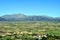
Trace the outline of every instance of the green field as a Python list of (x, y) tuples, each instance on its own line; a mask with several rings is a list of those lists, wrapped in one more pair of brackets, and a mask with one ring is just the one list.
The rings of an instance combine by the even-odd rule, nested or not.
[[(60, 36), (60, 22), (52, 22), (38, 21), (30, 21), (18, 22), (20, 21), (14, 22), (10, 22), (4, 21), (6, 22), (0, 22), (0, 40), (38, 40), (34, 38), (33, 37), (32, 35), (36, 36), (39, 35), (48, 35), (46, 34), (53, 35)], [(45, 40), (56, 40), (54, 38), (50, 39), (52, 38), (48, 39)], [(41, 40), (43, 40), (42, 38)]]

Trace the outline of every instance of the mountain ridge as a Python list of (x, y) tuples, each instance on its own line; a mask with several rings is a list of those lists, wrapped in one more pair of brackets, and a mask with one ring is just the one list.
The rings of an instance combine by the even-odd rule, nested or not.
[[(32, 15), (34, 16), (29, 16), (22, 14), (14, 14), (12, 15), (4, 15), (0, 17), (1, 18), (4, 19), (4, 21), (56, 21), (60, 22), (60, 17), (52, 18), (54, 17), (44, 16), (40, 16)], [(0, 19), (0, 20), (1, 21), (3, 20)]]

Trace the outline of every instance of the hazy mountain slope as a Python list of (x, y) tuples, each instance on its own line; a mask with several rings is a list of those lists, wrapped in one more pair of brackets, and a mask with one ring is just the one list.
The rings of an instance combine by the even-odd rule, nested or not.
[(26, 16), (22, 14), (15, 14), (11, 15), (5, 15), (1, 17), (5, 19), (8, 21), (14, 21), (23, 20)]
[(30, 16), (26, 19), (28, 20), (35, 21), (53, 21), (53, 18), (52, 17), (42, 16)]
[(0, 17), (0, 21), (7, 21), (5, 19)]
[(54, 17), (54, 20), (60, 22), (60, 17), (56, 17), (55, 19)]
[(11, 15), (5, 15), (1, 17), (3, 18), (7, 21), (56, 21), (60, 22), (60, 18), (55, 18), (47, 16), (27, 16), (23, 14), (15, 14)]

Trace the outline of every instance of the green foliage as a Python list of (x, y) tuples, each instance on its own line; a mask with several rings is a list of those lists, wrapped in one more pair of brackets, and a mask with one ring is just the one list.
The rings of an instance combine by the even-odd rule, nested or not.
[[(27, 21), (23, 22), (17, 22), (19, 21), (15, 22), (0, 22), (0, 34), (2, 37), (1, 39), (0, 37), (0, 40), (36, 40), (38, 38), (33, 38), (32, 34), (33, 36), (33, 34), (36, 35), (43, 35), (46, 34), (44, 35), (48, 34), (53, 35), (60, 36), (60, 23), (56, 22), (50, 22), (36, 21), (29, 21), (25, 22)], [(55, 40), (55, 38), (50, 37), (49, 36), (46, 40)], [(46, 39), (42, 38), (42, 40), (44, 40)], [(6, 35), (4, 36), (1, 35)]]

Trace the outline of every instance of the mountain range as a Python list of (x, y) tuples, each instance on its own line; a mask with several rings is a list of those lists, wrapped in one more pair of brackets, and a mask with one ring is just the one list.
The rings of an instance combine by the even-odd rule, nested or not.
[(54, 17), (44, 16), (38, 16), (34, 15), (36, 16), (32, 15), (34, 16), (29, 16), (22, 14), (14, 14), (12, 15), (6, 15), (0, 16), (0, 21), (55, 21), (60, 22), (60, 17), (52, 18)]

